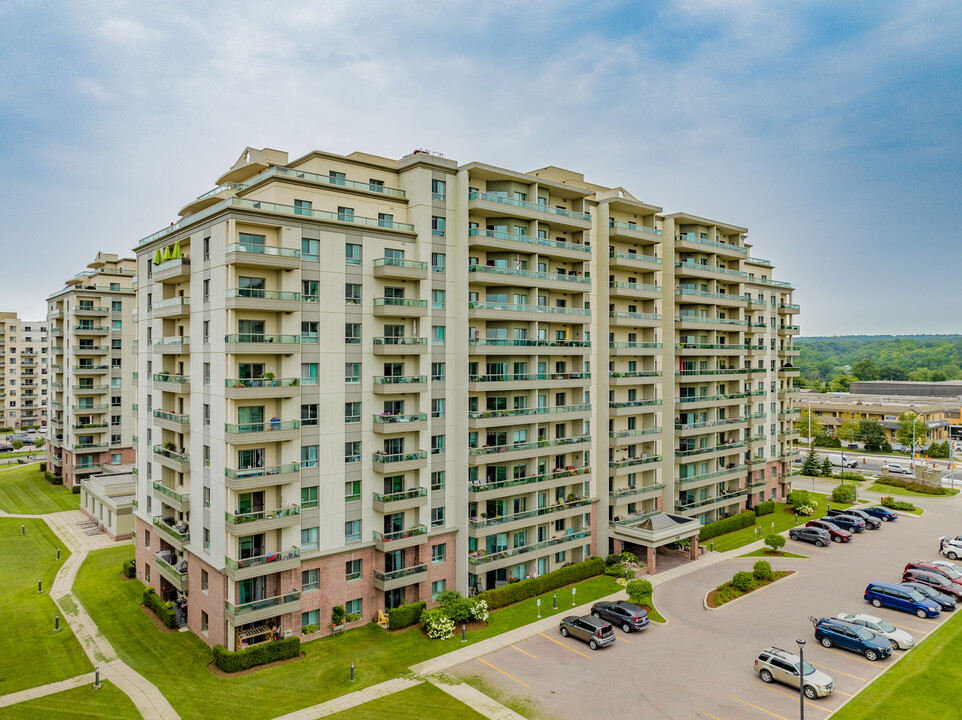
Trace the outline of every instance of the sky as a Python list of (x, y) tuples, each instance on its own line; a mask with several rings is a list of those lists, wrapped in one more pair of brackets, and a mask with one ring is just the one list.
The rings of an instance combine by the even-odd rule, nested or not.
[(583, 173), (589, 182), (622, 187), (646, 202), (749, 228), (752, 254), (775, 263), (775, 278), (795, 283), (802, 335), (947, 333), (958, 331), (962, 177), (962, 2), (777, 2), (762, 0), (447, 2), (61, 2), (0, 2), (0, 308), (33, 319), (45, 316), (45, 299), (103, 250), (128, 256), (139, 239), (175, 221), (180, 207), (210, 188), (247, 146), (286, 149), (292, 159), (314, 149), (346, 154), (356, 150), (396, 158), (422, 147), (464, 163), (480, 161), (525, 172), (553, 164)]

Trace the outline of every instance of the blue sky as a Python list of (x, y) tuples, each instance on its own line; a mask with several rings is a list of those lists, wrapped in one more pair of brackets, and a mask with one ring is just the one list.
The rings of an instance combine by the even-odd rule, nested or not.
[(776, 277), (796, 283), (803, 335), (958, 332), (962, 178), (962, 4), (941, 2), (767, 2), (760, 0), (679, 0), (675, 2), (384, 2), (258, 3), (98, 2), (32, 3), (0, 0), (0, 243), (7, 259), (28, 260), (37, 272), (26, 273), (11, 260), (0, 264), (0, 308), (42, 317), (45, 297), (87, 264), (99, 249), (129, 254), (138, 239), (170, 223), (184, 203), (207, 190), (247, 145), (288, 150), (293, 158), (314, 148), (342, 153), (360, 150), (397, 158), (419, 146), (465, 163), (477, 160), (525, 171), (553, 164), (583, 172), (589, 181), (625, 187), (642, 200), (747, 227), (757, 255), (776, 263)]

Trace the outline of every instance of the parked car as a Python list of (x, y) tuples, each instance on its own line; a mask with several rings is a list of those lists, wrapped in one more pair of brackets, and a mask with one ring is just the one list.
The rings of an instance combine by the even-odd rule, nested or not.
[(836, 646), (856, 652), (865, 656), (868, 660), (873, 661), (890, 656), (892, 652), (892, 645), (890, 641), (861, 626), (834, 618), (823, 618), (815, 621), (815, 637), (824, 647), (829, 648)]
[(916, 561), (908, 563), (903, 570), (908, 571), (912, 569), (923, 570), (941, 575), (962, 588), (962, 575), (953, 568), (936, 563), (924, 561)]
[(927, 598), (935, 602), (944, 610), (954, 610), (957, 605), (955, 598), (940, 592), (937, 590), (921, 583), (909, 582), (900, 584), (903, 587), (914, 589)]
[(586, 642), (592, 650), (596, 650), (600, 647), (606, 647), (615, 642), (615, 634), (612, 625), (608, 622), (587, 615), (582, 617), (574, 616), (569, 616), (562, 619), (560, 623), (560, 632), (563, 637), (571, 636)]
[(903, 573), (902, 582), (917, 582), (926, 585), (954, 598), (958, 604), (962, 599), (962, 586), (957, 585), (943, 576), (939, 574), (918, 569), (910, 569)]
[(914, 474), (912, 470), (905, 466), (897, 463), (883, 463), (881, 467), (884, 470), (888, 470), (889, 473), (894, 474), (910, 475)]
[(14, 450), (13, 446), (9, 444), (2, 444), (4, 445), (0, 445), (0, 453), (4, 453), (11, 452)]
[[(754, 668), (763, 682), (768, 683), (776, 681), (798, 688), (800, 683), (799, 670), (801, 659), (793, 654), (775, 647), (770, 647), (760, 652), (754, 663)], [(806, 661), (803, 668), (804, 686), (803, 691), (806, 697), (810, 699), (827, 696), (834, 691), (834, 681), (829, 675), (817, 670)]]
[(913, 636), (904, 630), (898, 629), (883, 619), (864, 614), (850, 614), (842, 613), (837, 616), (838, 618), (866, 628), (878, 635), (889, 640), (896, 648), (906, 650), (914, 646), (915, 642)]
[(816, 547), (822, 547), (830, 544), (832, 540), (829, 532), (823, 528), (809, 527), (805, 526), (793, 528), (789, 532), (789, 536), (792, 540), (809, 542), (814, 543)]
[(829, 508), (827, 514), (830, 519), (840, 515), (845, 515), (857, 517), (865, 521), (867, 527), (871, 529), (880, 529), (882, 520), (860, 509), (852, 508), (842, 510)]
[(838, 543), (851, 541), (853, 536), (851, 532), (844, 530), (832, 522), (820, 519), (816, 519), (808, 522), (805, 527), (820, 528), (829, 532), (832, 541)]
[(606, 620), (619, 627), (627, 633), (633, 630), (638, 631), (645, 629), (649, 623), (648, 612), (641, 606), (625, 601), (618, 601), (614, 602), (602, 601), (592, 606), (591, 614), (596, 618)]
[(877, 608), (886, 607), (912, 613), (921, 618), (929, 618), (938, 616), (941, 612), (939, 604), (929, 599), (918, 591), (897, 584), (885, 582), (870, 582), (864, 593), (864, 599)]
[(931, 564), (945, 566), (951, 568), (962, 575), (962, 565), (948, 560), (933, 560)]
[(861, 512), (877, 518), (885, 522), (894, 521), (898, 519), (898, 513), (890, 509), (883, 506), (871, 506), (859, 509)]
[(940, 540), (942, 545), (941, 554), (947, 557), (951, 560), (956, 560), (962, 557), (962, 538), (956, 537), (942, 537)]
[(853, 533), (858, 533), (863, 532), (866, 528), (866, 522), (857, 516), (845, 514), (841, 514), (832, 516), (831, 521), (838, 526)]
[(849, 456), (842, 454), (827, 454), (826, 457), (834, 467), (849, 468), (858, 468), (858, 461)]

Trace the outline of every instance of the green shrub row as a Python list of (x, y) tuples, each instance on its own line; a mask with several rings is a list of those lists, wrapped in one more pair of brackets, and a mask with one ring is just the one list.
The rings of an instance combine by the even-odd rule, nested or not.
[(775, 507), (775, 501), (773, 500), (766, 501), (755, 504), (754, 511), (757, 517), (774, 513)]
[(402, 629), (418, 623), (426, 606), (425, 601), (421, 601), (413, 603), (405, 604), (388, 611), (389, 625), (389, 629), (394, 630)]
[(72, 487), (72, 493), (75, 494), (80, 494), (81, 490), (81, 485), (78, 483)]
[(699, 540), (703, 541), (741, 529), (755, 525), (756, 521), (756, 516), (754, 511), (746, 510), (734, 516), (716, 521), (702, 526), (699, 535)]
[(489, 611), (501, 608), (583, 580), (605, 573), (605, 560), (600, 557), (593, 557), (589, 560), (564, 567), (537, 577), (523, 580), (481, 593), (477, 596), (486, 600)]
[(123, 563), (123, 575), (128, 578), (134, 578), (136, 571), (135, 560), (128, 560)]
[(63, 480), (62, 476), (57, 476), (52, 473), (48, 471), (44, 471), (44, 476), (46, 481), (54, 485), (63, 485)]
[(143, 604), (149, 609), (154, 612), (165, 626), (172, 629), (176, 628), (176, 618), (173, 603), (164, 601), (158, 596), (153, 588), (148, 587), (144, 589), (143, 598)]
[(891, 496), (881, 498), (880, 504), (892, 510), (914, 511), (918, 508), (911, 503), (902, 501), (895, 500), (895, 498)]
[(223, 671), (229, 673), (239, 672), (257, 666), (298, 657), (300, 653), (300, 640), (297, 636), (278, 640), (261, 643), (240, 651), (228, 651), (222, 646), (218, 645), (214, 647), (214, 661), (217, 667)]
[(40, 465), (40, 472), (46, 472), (46, 468), (47, 466), (46, 462), (41, 462)]
[(951, 490), (943, 487), (935, 487), (912, 480), (906, 480), (890, 476), (888, 477), (881, 477), (876, 480), (876, 483), (882, 485), (903, 488), (915, 492), (931, 495), (947, 495), (951, 494)]

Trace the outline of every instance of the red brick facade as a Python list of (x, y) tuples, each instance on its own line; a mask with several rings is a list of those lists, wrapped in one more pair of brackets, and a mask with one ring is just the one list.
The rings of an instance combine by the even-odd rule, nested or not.
[[(92, 457), (93, 464), (109, 465), (111, 455), (119, 453), (121, 457), (121, 464), (130, 465), (136, 463), (136, 448), (115, 448), (106, 452), (87, 454), (80, 457)], [(71, 489), (86, 475), (75, 476), (72, 469), (76, 461), (75, 455), (67, 449), (63, 449), (60, 466), (64, 485)], [(58, 467), (52, 460), (53, 449), (48, 443), (47, 447), (47, 456), (48, 470), (55, 473)]]

